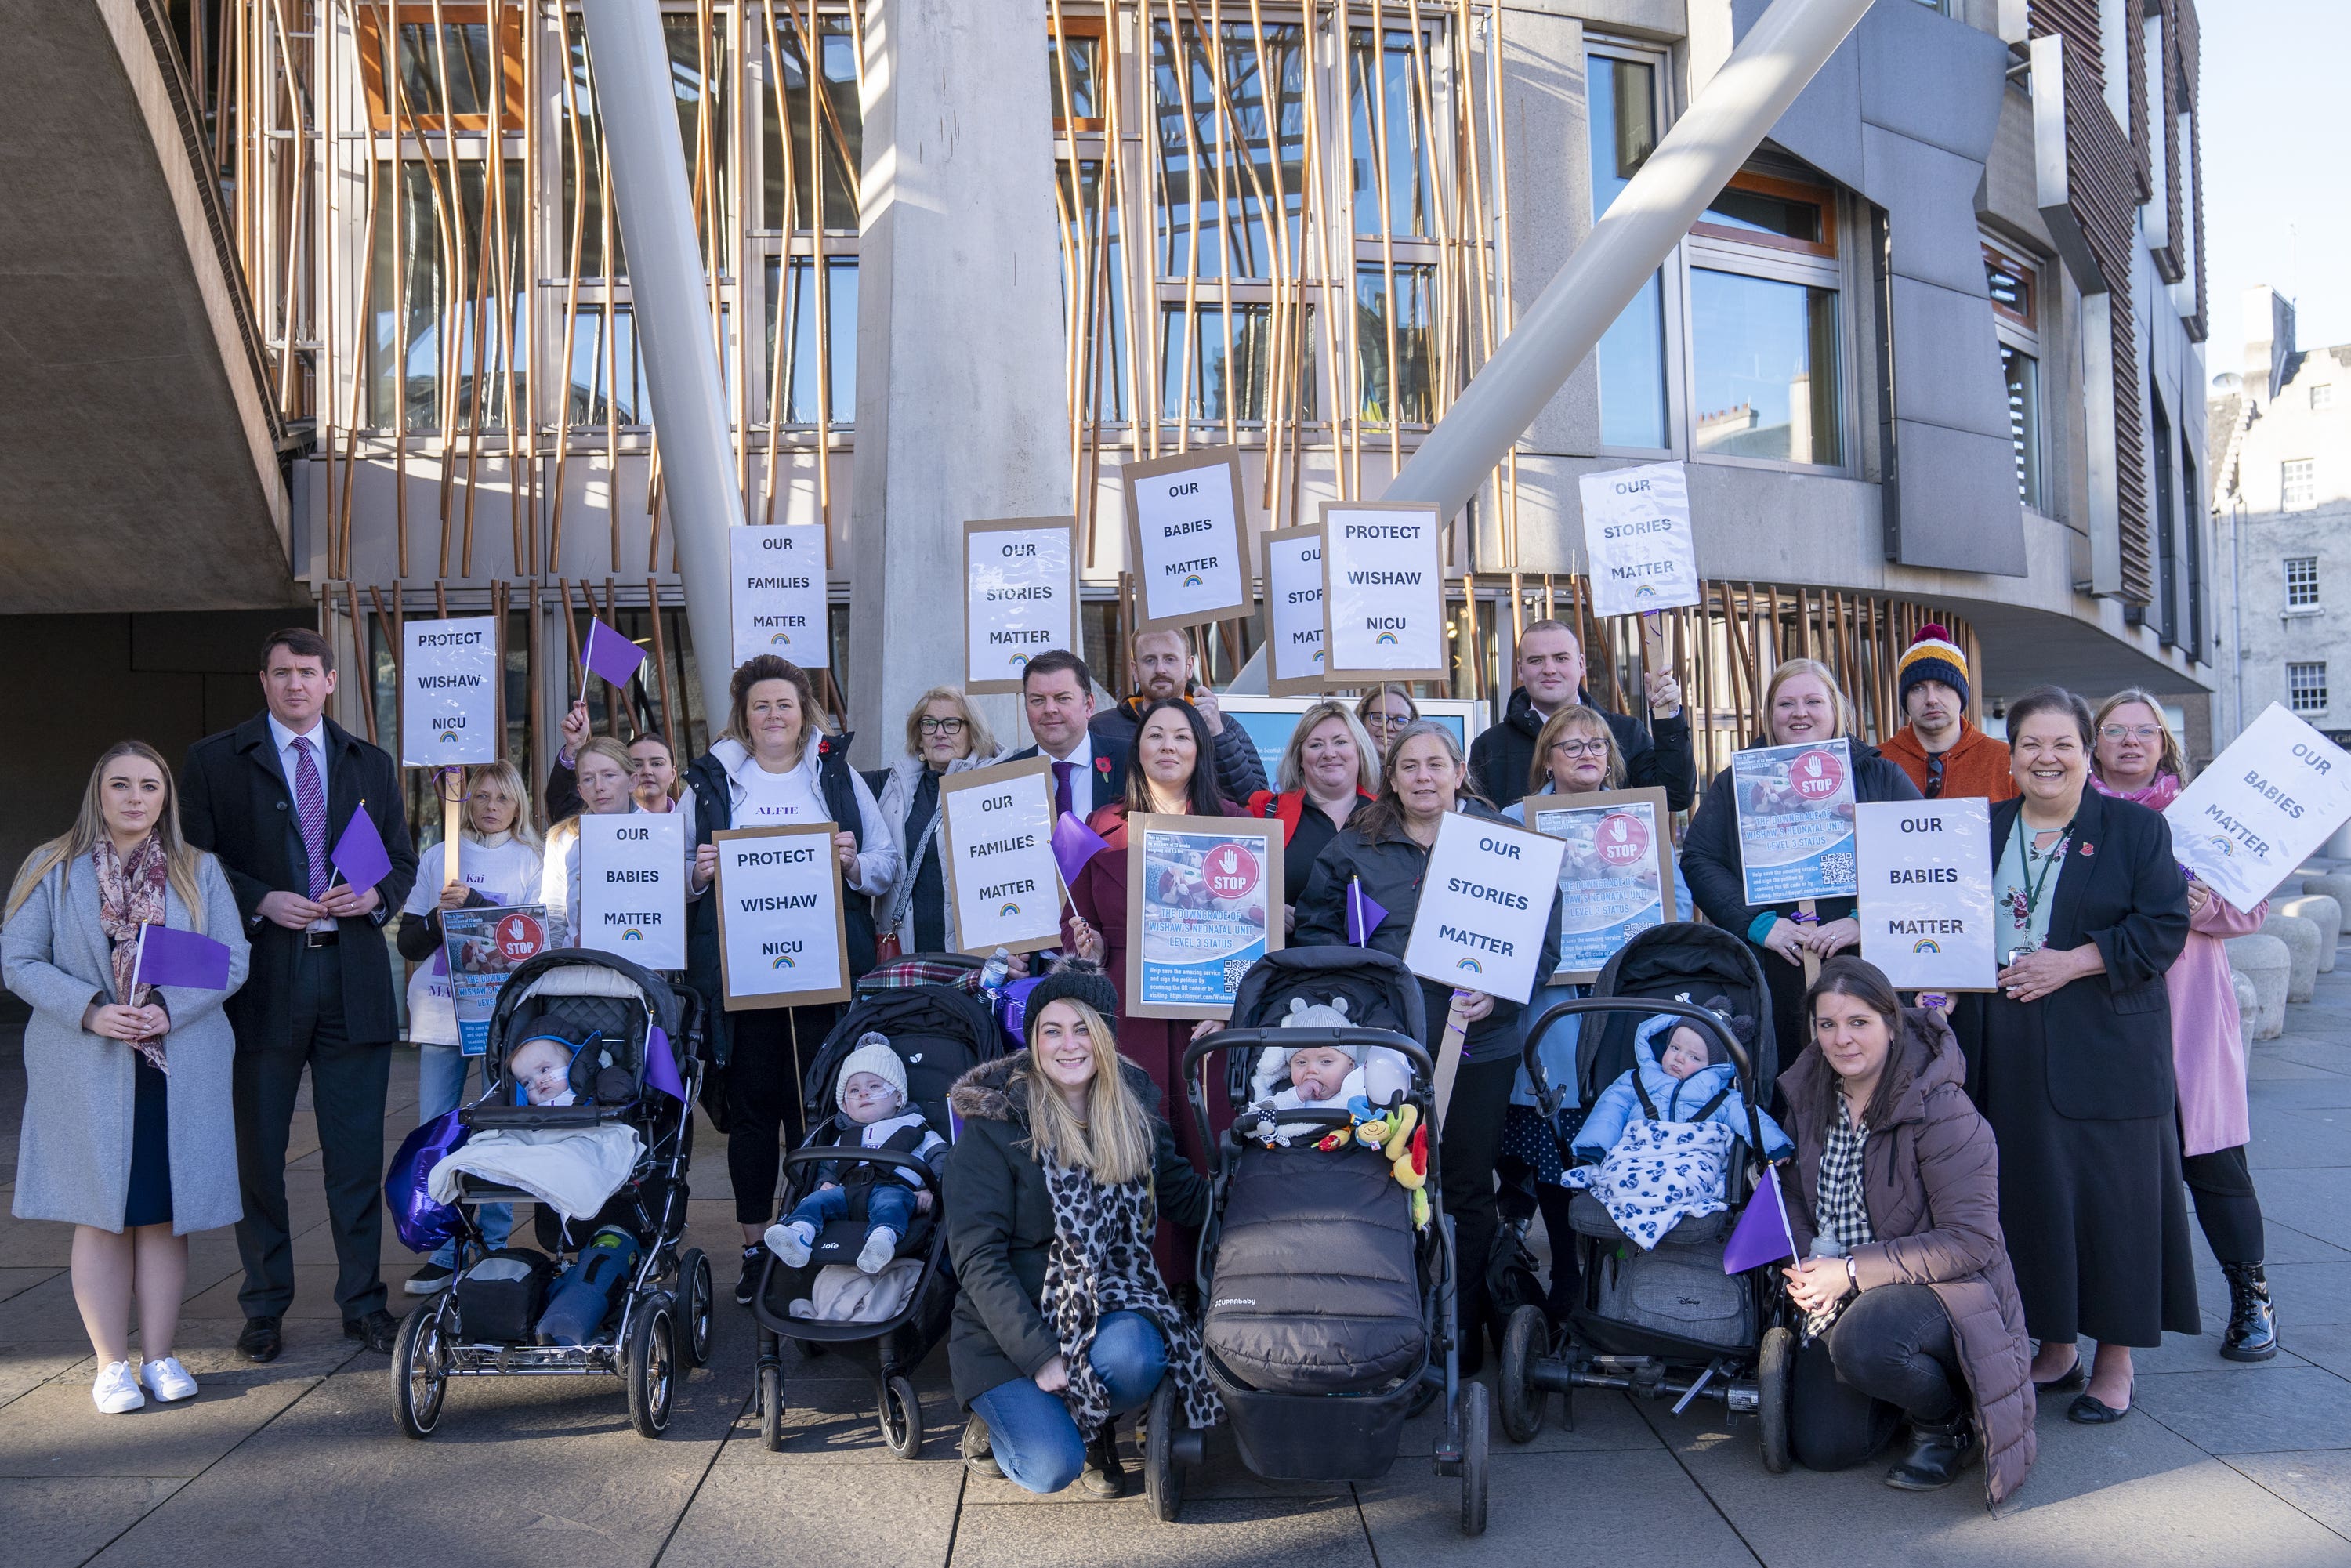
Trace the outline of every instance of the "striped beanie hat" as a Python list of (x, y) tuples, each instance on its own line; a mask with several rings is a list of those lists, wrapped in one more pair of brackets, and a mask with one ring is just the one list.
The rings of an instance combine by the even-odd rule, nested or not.
[(1970, 687), (1966, 654), (1951, 639), (1948, 629), (1939, 623), (1929, 622), (1922, 626), (1900, 659), (1897, 678), (1897, 703), (1907, 704), (1907, 694), (1913, 685), (1927, 680), (1939, 681), (1954, 688), (1963, 705), (1970, 700)]

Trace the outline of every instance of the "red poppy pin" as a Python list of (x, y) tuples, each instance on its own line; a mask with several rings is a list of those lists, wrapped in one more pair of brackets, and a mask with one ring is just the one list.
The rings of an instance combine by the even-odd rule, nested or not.
[(2095, 852), (2094, 843), (2085, 841), (2081, 843), (2078, 852), (2081, 856), (2086, 858), (2094, 855)]
[(1110, 776), (1113, 767), (1112, 759), (1105, 758), (1097, 758), (1094, 763), (1096, 769), (1106, 779)]

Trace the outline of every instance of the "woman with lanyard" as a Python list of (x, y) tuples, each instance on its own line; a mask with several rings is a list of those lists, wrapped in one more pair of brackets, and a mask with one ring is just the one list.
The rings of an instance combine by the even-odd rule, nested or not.
[(1371, 739), (1344, 703), (1326, 699), (1302, 713), (1286, 745), (1278, 772), (1277, 789), (1255, 792), (1246, 805), (1249, 815), (1280, 820), (1284, 825), (1285, 928), (1294, 928), (1296, 903), (1317, 856), (1364, 801), (1372, 799), (1378, 787), (1379, 759)]
[(2170, 1008), (2164, 977), (2182, 951), (2189, 927), (2187, 885), (2172, 852), (2169, 827), (2158, 813), (2088, 789), (2094, 723), (2085, 703), (2069, 692), (2045, 686), (2011, 700), (2007, 709), (2012, 770), (2022, 794), (1991, 808), (1990, 852), (1995, 894), (1995, 954), (2001, 965), (1992, 994), (1961, 997), (1953, 1022), (1970, 1065), (1969, 1093), (1998, 1135), (2001, 1218), (2030, 1333), (2040, 1343), (2031, 1374), (2042, 1388), (2083, 1389), (2082, 1333), (2097, 1342), (2085, 1388), (2071, 1404), (2067, 1418), (2083, 1424), (2118, 1421), (2129, 1409), (2133, 1376), (2131, 1349), (2158, 1346), (2165, 1332), (2198, 1334), (2201, 1329), (2184, 1198), (2174, 1088)]
[(900, 871), (893, 885), (877, 898), (878, 957), (884, 960), (904, 953), (959, 952), (954, 915), (946, 895), (941, 834), (940, 790), (947, 776), (997, 762), (998, 751), (984, 722), (957, 687), (941, 685), (922, 695), (907, 715), (904, 754), (893, 761), (879, 793), (878, 805), (900, 857)]

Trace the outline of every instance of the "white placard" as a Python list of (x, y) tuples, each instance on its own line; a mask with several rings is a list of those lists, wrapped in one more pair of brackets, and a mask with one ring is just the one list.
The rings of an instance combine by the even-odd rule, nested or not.
[(1327, 664), (1332, 674), (1442, 678), (1446, 669), (1444, 582), (1439, 517), (1435, 506), (1324, 503), (1322, 508)]
[(685, 967), (685, 817), (682, 814), (628, 813), (579, 817), (580, 907), (574, 925), (574, 940), (580, 946), (618, 955), (652, 970), (678, 970)]
[(1404, 957), (1406, 967), (1424, 978), (1524, 1004), (1538, 980), (1538, 961), (1552, 915), (1565, 841), (1489, 820), (1457, 812), (1445, 815), (1427, 860), (1427, 871)]
[(2280, 705), (2273, 703), (2166, 809), (2178, 860), (2233, 907), (2251, 912), (2351, 816), (2351, 756)]
[(774, 653), (807, 670), (830, 667), (830, 643), (824, 528), (819, 524), (734, 527), (728, 529), (731, 569), (731, 608), (734, 661), (737, 665), (760, 653)]
[(1579, 480), (1594, 610), (1603, 618), (1701, 603), (1701, 591), (1696, 564), (1685, 466), (1677, 461), (1586, 473)]
[(1130, 504), (1130, 541), (1143, 629), (1154, 630), (1203, 623), (1248, 611), (1250, 578), (1244, 556), (1243, 518), (1237, 457), (1231, 448), (1216, 448), (1123, 465)]
[(1862, 956), (1879, 968), (1897, 989), (1943, 991), (1990, 989), (1997, 972), (1988, 801), (1978, 798), (1859, 803), (1855, 810)]
[(1031, 761), (950, 776), (942, 786), (944, 861), (961, 951), (987, 954), (999, 946), (1020, 953), (1061, 943), (1061, 875), (1050, 841), (1055, 820), (1051, 761), (1041, 757)]
[(1319, 528), (1273, 530), (1263, 536), (1265, 595), (1269, 614), (1269, 690), (1280, 695), (1322, 687), (1325, 664), (1322, 538)]
[(488, 763), (498, 758), (497, 711), (498, 649), (495, 617), (411, 622), (404, 622), (400, 743), (404, 766), (439, 767)]
[(966, 568), (967, 690), (977, 693), (1018, 692), (1024, 666), (1031, 657), (1052, 649), (1079, 649), (1073, 553), (1074, 520), (1040, 518), (967, 523), (965, 534)]
[(711, 896), (717, 897), (725, 1005), (732, 1009), (845, 999), (849, 988), (841, 877), (833, 845), (833, 824), (825, 822), (778, 828), (722, 831), (712, 835), (719, 857)]

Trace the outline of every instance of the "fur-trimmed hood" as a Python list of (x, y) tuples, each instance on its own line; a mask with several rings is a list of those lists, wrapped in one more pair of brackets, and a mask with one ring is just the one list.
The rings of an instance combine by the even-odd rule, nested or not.
[[(948, 1104), (953, 1113), (967, 1120), (987, 1120), (1011, 1124), (1025, 1129), (1029, 1126), (1028, 1087), (1019, 1074), (1030, 1054), (1025, 1050), (981, 1063), (963, 1075), (949, 1091)], [(1158, 1113), (1162, 1096), (1146, 1071), (1121, 1058), (1121, 1066), (1129, 1087), (1149, 1113)]]

